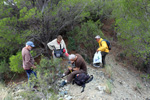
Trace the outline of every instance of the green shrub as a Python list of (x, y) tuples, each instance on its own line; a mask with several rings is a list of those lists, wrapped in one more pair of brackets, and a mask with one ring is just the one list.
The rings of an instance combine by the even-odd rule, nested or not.
[(68, 42), (69, 40), (68, 46), (68, 50), (71, 51), (73, 50), (74, 52), (76, 49), (75, 39), (72, 37), (68, 37)]
[(22, 61), (22, 56), (21, 52), (19, 52), (15, 55), (13, 55), (8, 59), (10, 60), (9, 65), (11, 66), (9, 66), (11, 70), (11, 71), (19, 73), (23, 72)]
[[(15, 96), (20, 97), (21, 95), (22, 99), (32, 100), (30, 99), (35, 100), (40, 100), (44, 98), (44, 100), (58, 100), (58, 95), (57, 97), (58, 91), (58, 87), (56, 83), (59, 77), (58, 78), (58, 73), (62, 71), (64, 68), (64, 66), (62, 64), (62, 59), (56, 59), (55, 61), (51, 60), (48, 59), (42, 56), (41, 58), (40, 65), (37, 65), (37, 68), (35, 70), (37, 73), (37, 77), (38, 77), (36, 80), (33, 74), (31, 74), (30, 81), (32, 83), (31, 86), (32, 88), (35, 84), (37, 87), (38, 92), (37, 90), (37, 92), (33, 91), (30, 90), (33, 89), (29, 87), (26, 83), (22, 84), (21, 89), (22, 87), (23, 91), (19, 92), (14, 95), (15, 98)], [(40, 94), (40, 95), (37, 94), (41, 93)]]
[(9, 69), (8, 64), (7, 64), (5, 59), (1, 61), (0, 64), (0, 73), (4, 73), (8, 71)]

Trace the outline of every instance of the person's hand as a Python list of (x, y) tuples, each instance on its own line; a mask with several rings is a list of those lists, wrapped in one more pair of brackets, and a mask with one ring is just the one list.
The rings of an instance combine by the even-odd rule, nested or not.
[(98, 50), (97, 48), (96, 52), (100, 51)]
[(34, 69), (36, 69), (36, 66), (33, 66)]
[(72, 70), (72, 67), (68, 67), (69, 70)]
[(80, 69), (76, 67), (72, 69), (75, 71), (79, 71)]

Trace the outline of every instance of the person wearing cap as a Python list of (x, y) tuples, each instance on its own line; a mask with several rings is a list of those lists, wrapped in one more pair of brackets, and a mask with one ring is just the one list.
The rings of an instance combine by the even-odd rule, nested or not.
[(36, 46), (34, 44), (32, 41), (28, 41), (27, 43), (26, 41), (26, 45), (22, 50), (22, 55), (23, 63), (23, 67), (26, 72), (28, 77), (28, 82), (31, 74), (32, 72), (35, 76), (37, 78), (36, 72), (35, 72), (31, 69), (34, 68), (35, 70), (36, 66), (34, 64), (34, 60), (30, 53), (31, 49)]
[(72, 79), (74, 78), (76, 74), (85, 73), (87, 74), (87, 67), (85, 61), (81, 55), (79, 54), (70, 54), (69, 57), (68, 57), (71, 63), (72, 64), (76, 65), (73, 67), (69, 67), (67, 70), (61, 77), (63, 77), (67, 75), (68, 75), (67, 78), (67, 80), (63, 81), (60, 85), (60, 87), (62, 87), (68, 83), (71, 83)]
[(109, 51), (106, 41), (103, 41), (103, 40), (98, 34), (95, 38), (99, 45), (99, 48), (95, 51), (99, 52), (97, 51), (101, 51), (102, 57), (102, 67), (105, 67), (105, 63), (106, 65), (105, 60), (106, 55), (110, 52)]
[(64, 56), (67, 60), (69, 55), (67, 52), (66, 44), (65, 43), (61, 35), (58, 35), (57, 38), (48, 43), (47, 42), (47, 46), (48, 46), (51, 51), (52, 49), (52, 55), (55, 60), (56, 57), (54, 53), (55, 48), (57, 50), (62, 49), (63, 54), (63, 58)]

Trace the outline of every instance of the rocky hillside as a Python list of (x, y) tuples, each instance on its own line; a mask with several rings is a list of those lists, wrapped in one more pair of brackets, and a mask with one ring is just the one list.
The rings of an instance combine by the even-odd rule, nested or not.
[[(147, 81), (146, 79), (141, 77), (143, 74), (140, 73), (136, 71), (130, 66), (121, 62), (119, 62), (115, 60), (117, 53), (118, 53), (116, 48), (113, 48), (106, 58), (107, 62), (107, 68), (94, 68), (93, 66), (89, 65), (88, 66), (88, 72), (89, 74), (94, 76), (94, 78), (91, 82), (86, 84), (85, 92), (81, 93), (82, 87), (75, 85), (70, 84), (60, 89), (60, 98), (63, 98), (63, 100), (150, 100), (150, 85)], [(60, 82), (62, 81), (61, 79)]]
[[(119, 60), (117, 56), (119, 53), (120, 49), (117, 49), (117, 47), (112, 46), (112, 49), (108, 55), (106, 56), (107, 66), (106, 68), (96, 68), (91, 65), (87, 64), (89, 74), (94, 76), (94, 79), (89, 83), (87, 83), (85, 89), (83, 93), (81, 93), (82, 87), (75, 85), (69, 84), (63, 87), (64, 88), (59, 88), (59, 93), (57, 97), (50, 100), (56, 100), (56, 98), (58, 98), (58, 100), (150, 100), (150, 90), (149, 77), (145, 77), (144, 73), (140, 73), (134, 69), (133, 68), (133, 67), (126, 63)], [(19, 85), (15, 85), (14, 88), (1, 88), (0, 86), (0, 100), (3, 100), (7, 95), (7, 99), (4, 100), (23, 100), (23, 96), (18, 95), (20, 92), (25, 91), (24, 87), (23, 89), (21, 85), (21, 84), (26, 83), (26, 80), (21, 82), (20, 81)], [(51, 98), (52, 94), (47, 94), (46, 97), (41, 92), (34, 90), (34, 91), (38, 98), (40, 98), (43, 100), (47, 100), (46, 98)], [(56, 82), (55, 86), (57, 84), (59, 85), (66, 77), (62, 78), (64, 79), (60, 79)], [(10, 93), (7, 91), (11, 90), (12, 92), (10, 97), (9, 98)], [(35, 100), (37, 99), (33, 98), (31, 94), (31, 99)], [(29, 89), (25, 89), (29, 92), (32, 91)], [(51, 88), (50, 84), (47, 88)]]

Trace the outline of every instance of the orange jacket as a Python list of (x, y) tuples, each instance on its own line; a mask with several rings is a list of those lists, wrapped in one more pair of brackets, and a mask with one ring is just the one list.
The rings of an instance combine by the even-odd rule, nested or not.
[(99, 47), (98, 50), (102, 52), (107, 52), (108, 54), (109, 51), (106, 41), (102, 41), (103, 39), (102, 38), (97, 42), (99, 43)]

